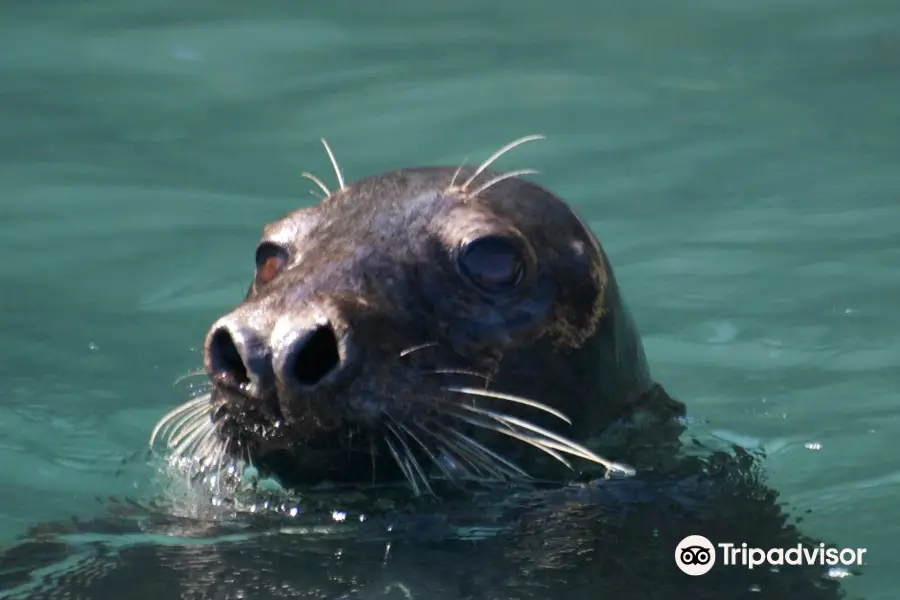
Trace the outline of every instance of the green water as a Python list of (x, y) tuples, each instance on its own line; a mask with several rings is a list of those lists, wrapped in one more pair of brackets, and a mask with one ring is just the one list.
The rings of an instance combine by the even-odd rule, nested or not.
[(642, 331), (655, 377), (724, 436), (767, 448), (770, 482), (803, 518), (805, 532), (869, 552), (862, 574), (844, 581), (848, 591), (874, 600), (896, 598), (900, 462), (897, 458), (900, 264), (900, 3), (881, 1), (684, 2), (528, 2), (378, 3), (196, 2), (6, 2), (0, 5), (0, 304), (0, 540), (10, 540), (32, 523), (95, 511), (98, 497), (144, 493), (150, 470), (122, 460), (143, 448), (155, 419), (185, 397), (172, 380), (200, 364), (199, 343), (212, 320), (239, 300), (251, 273), (254, 246), (263, 224), (313, 199), (299, 173), (308, 169), (331, 182), (330, 166), (317, 138), (326, 136), (350, 179), (398, 167), (480, 160), (511, 139), (536, 131), (549, 139), (515, 151), (498, 168), (536, 168), (538, 180), (575, 204), (601, 238)]

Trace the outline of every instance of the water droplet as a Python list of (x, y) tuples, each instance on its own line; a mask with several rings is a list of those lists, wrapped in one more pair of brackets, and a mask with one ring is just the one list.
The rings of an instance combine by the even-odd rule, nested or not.
[(827, 572), (827, 577), (834, 579), (842, 579), (848, 577), (852, 575), (846, 568), (840, 567), (831, 567)]

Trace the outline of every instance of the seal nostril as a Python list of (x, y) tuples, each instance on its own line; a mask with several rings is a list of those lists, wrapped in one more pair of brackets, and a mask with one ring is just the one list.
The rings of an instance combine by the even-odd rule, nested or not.
[(330, 325), (326, 325), (317, 329), (302, 346), (296, 350), (293, 362), (292, 373), (297, 382), (303, 385), (312, 386), (319, 382), (338, 366), (340, 359), (337, 339), (334, 331)]
[(249, 374), (243, 360), (231, 335), (226, 328), (219, 328), (211, 338), (208, 351), (211, 368), (215, 375), (237, 385), (242, 385), (250, 382)]

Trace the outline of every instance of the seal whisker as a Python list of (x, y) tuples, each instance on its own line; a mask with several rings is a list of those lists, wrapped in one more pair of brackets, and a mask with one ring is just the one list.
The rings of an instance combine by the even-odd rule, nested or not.
[(529, 480), (533, 478), (525, 471), (517, 465), (468, 436), (451, 428), (447, 428), (452, 434), (471, 447), (488, 456), (492, 459), (501, 463), (507, 468), (504, 472), (523, 477)]
[[(438, 404), (446, 405), (455, 408), (475, 409), (474, 412), (479, 412), (483, 410), (476, 407), (467, 405), (457, 401), (452, 401), (448, 399), (438, 398), (432, 398)], [(502, 413), (497, 413), (497, 417), (492, 414), (484, 415), (486, 416), (500, 425), (508, 429), (514, 430), (513, 426), (503, 420), (504, 414)]]
[(453, 189), (455, 182), (466, 163), (469, 157), (466, 157), (459, 166), (454, 173), (449, 184), (446, 189), (449, 190)]
[(527, 421), (506, 415), (503, 419), (509, 423), (529, 430), (550, 439), (541, 441), (546, 446), (565, 452), (574, 456), (579, 456), (603, 466), (609, 472), (619, 472), (630, 476), (635, 473), (634, 469), (628, 466), (608, 460), (594, 453), (584, 446), (546, 429), (542, 428)]
[[(479, 469), (463, 456), (450, 440), (447, 440), (444, 436), (420, 423), (416, 423), (417, 427), (424, 432), (438, 441), (437, 450), (441, 453), (448, 456), (461, 463), (465, 462), (469, 464), (478, 471)], [(455, 483), (458, 478), (452, 473), (447, 468), (443, 463), (438, 462), (439, 467), (451, 483)], [(464, 471), (463, 479), (477, 479), (467, 467), (463, 463), (457, 466)], [(442, 429), (446, 427), (441, 425)]]
[(198, 422), (195, 426), (190, 429), (190, 434), (183, 438), (173, 451), (173, 456), (181, 458), (184, 457), (189, 448), (193, 447), (200, 437), (209, 431), (204, 422)]
[(384, 436), (383, 439), (395, 461), (412, 488), (413, 492), (416, 496), (420, 495), (420, 491), (414, 475), (409, 468), (400, 457), (399, 453), (391, 442), (389, 436)]
[(191, 420), (196, 413), (203, 410), (209, 404), (210, 398), (208, 394), (204, 394), (195, 399), (180, 405), (166, 414), (163, 418), (158, 421), (154, 431), (157, 438), (171, 437), (174, 431), (183, 425), (185, 421)]
[(553, 457), (571, 470), (574, 470), (570, 462), (553, 449), (546, 446), (543, 440), (532, 435), (522, 433), (510, 428), (505, 428), (484, 422), (459, 414), (450, 412), (449, 414), (461, 420), (474, 426), (488, 430), (497, 432), (529, 444)]
[(208, 456), (210, 450), (215, 444), (214, 436), (216, 429), (211, 422), (209, 427), (202, 424), (198, 424), (198, 427), (202, 427), (204, 430), (204, 434), (200, 439), (196, 451), (202, 458)]
[[(562, 436), (521, 419), (495, 412), (459, 404), (462, 409), (498, 419), (508, 424), (520, 427), (531, 431), (543, 437), (540, 438), (529, 437), (539, 442), (546, 452), (548, 448), (561, 451), (567, 454), (580, 457), (603, 466), (609, 472), (617, 472), (632, 476), (635, 472), (632, 467), (611, 461), (598, 455), (581, 445)], [(515, 433), (522, 437), (522, 432), (506, 430), (498, 427), (496, 430), (508, 435)]]
[(152, 448), (157, 438), (163, 430), (167, 430), (172, 426), (174, 421), (185, 412), (189, 412), (201, 405), (209, 402), (209, 395), (207, 394), (182, 404), (169, 411), (159, 419), (151, 433), (148, 445)]
[(173, 424), (172, 428), (166, 432), (166, 437), (171, 445), (171, 440), (186, 428), (193, 427), (200, 418), (211, 414), (211, 408), (207, 401), (200, 405), (195, 407), (190, 411), (180, 416)]
[(216, 468), (216, 462), (218, 458), (219, 444), (209, 435), (204, 435), (202, 440), (198, 445), (197, 452), (190, 456), (198, 461), (200, 469), (211, 472), (215, 472)]
[(471, 195), (476, 196), (496, 184), (508, 179), (528, 174), (537, 174), (539, 171), (532, 169), (523, 169), (509, 172), (496, 176), (473, 191), (469, 192)]
[(437, 342), (427, 342), (429, 343), (418, 344), (405, 349), (399, 353), (399, 357), (404, 357), (409, 355), (413, 353), (427, 348), (437, 346)]
[(185, 447), (180, 456), (198, 462), (201, 470), (211, 467), (208, 460), (210, 457), (208, 453), (204, 452), (200, 452), (200, 448), (205, 447), (208, 442), (210, 437), (215, 434), (215, 429), (209, 428), (199, 427), (197, 436)]
[(460, 479), (472, 481), (482, 481), (491, 478), (492, 474), (496, 477), (496, 472), (491, 465), (484, 462), (481, 457), (474, 455), (458, 443), (436, 433), (436, 435), (443, 443), (441, 447), (444, 454), (454, 462), (455, 468), (462, 471), (461, 476), (453, 476), (453, 481)]
[(196, 409), (181, 421), (177, 427), (170, 431), (167, 441), (167, 446), (171, 448), (177, 446), (186, 437), (192, 434), (195, 430), (204, 426), (207, 421), (209, 414), (209, 406), (204, 406)]
[(220, 443), (216, 449), (212, 463), (214, 466), (213, 470), (216, 474), (215, 492), (218, 494), (221, 490), (221, 486), (222, 474), (224, 470), (224, 461), (226, 446)]
[(451, 369), (438, 369), (423, 371), (422, 374), (451, 374), (466, 375), (479, 378), (487, 382), (490, 382), (490, 376), (470, 370), (462, 369)]
[(567, 424), (572, 425), (571, 419), (563, 413), (543, 403), (528, 399), (520, 396), (476, 388), (460, 387), (444, 387), (443, 389), (447, 391), (464, 394), (471, 396), (477, 396), (508, 401), (532, 407), (552, 415), (566, 422)]
[(344, 190), (346, 189), (341, 169), (330, 147), (325, 138), (321, 138), (321, 142), (323, 145), (328, 155), (333, 167), (339, 184), (340, 190)]
[[(233, 472), (239, 480), (243, 476), (244, 464), (243, 465), (245, 451), (241, 450), (237, 457), (230, 456), (229, 451), (234, 439), (232, 435), (229, 435), (225, 441), (224, 439), (222, 446), (224, 450), (223, 461), (223, 468), (227, 461), (228, 464), (227, 469)], [(249, 451), (247, 454), (246, 462), (249, 463)]]
[(216, 492), (218, 493), (221, 488), (221, 482), (223, 475), (226, 471), (225, 465), (227, 454), (228, 444), (216, 436), (211, 439), (215, 440), (214, 450), (210, 454), (212, 455), (212, 459), (210, 463), (213, 472), (216, 473)]
[[(449, 439), (438, 433), (434, 434), (449, 448), (453, 450), (457, 457), (469, 464), (474, 468), (478, 476), (476, 479), (487, 479), (492, 476), (497, 479), (505, 479), (509, 478), (508, 471), (493, 461), (490, 455), (486, 455), (476, 448), (469, 447), (458, 441)], [(442, 429), (453, 434), (457, 433), (452, 428), (442, 425)]]
[[(494, 469), (494, 465), (475, 452), (474, 457), (472, 451), (462, 446), (454, 440), (450, 440), (438, 432), (426, 427), (420, 423), (416, 423), (417, 427), (435, 439), (441, 444), (437, 449), (452, 458), (455, 458), (457, 463), (468, 463), (476, 472), (480, 476), (483, 468), (487, 466), (490, 470)], [(457, 478), (447, 470), (442, 463), (438, 462), (439, 467), (451, 481), (455, 481)], [(471, 473), (464, 465), (460, 464), (461, 468), (465, 469), (466, 473), (465, 479), (478, 479), (478, 477), (473, 477)], [(441, 429), (453, 432), (452, 429), (438, 422), (437, 424)], [(456, 402), (451, 404), (456, 406)]]
[(318, 178), (312, 174), (308, 172), (302, 172), (301, 176), (311, 181), (319, 187), (326, 195), (326, 197), (331, 195), (331, 192), (327, 186)]
[(192, 377), (203, 376), (207, 375), (203, 369), (199, 370), (191, 371), (180, 376), (174, 380), (173, 385), (177, 385), (183, 381)]
[(203, 427), (203, 420), (207, 412), (204, 407), (200, 407), (180, 419), (178, 424), (173, 427), (167, 434), (165, 438), (165, 446), (170, 449), (178, 446), (183, 439), (191, 434), (197, 429)]
[[(210, 422), (206, 432), (202, 438), (195, 451), (198, 456), (200, 456), (201, 460), (214, 458), (220, 444), (219, 440), (217, 438), (217, 428), (214, 423)], [(210, 460), (210, 464), (208, 466), (212, 467), (212, 460)]]
[(390, 430), (402, 446), (405, 454), (407, 464), (414, 470), (430, 494), (434, 494), (427, 476), (406, 442), (401, 432), (390, 422), (385, 422), (385, 426)]
[(442, 448), (447, 457), (452, 459), (456, 468), (462, 471), (461, 476), (453, 476), (453, 481), (461, 480), (472, 481), (481, 481), (499, 479), (504, 479), (503, 475), (479, 457), (452, 440), (442, 438), (445, 442)]
[(395, 426), (401, 430), (419, 445), (434, 465), (438, 467), (448, 478), (452, 479), (451, 475), (442, 464), (427, 445), (417, 436), (413, 432), (409, 427), (395, 420), (393, 416), (389, 413), (385, 413)]
[[(460, 404), (459, 408), (501, 420), (507, 424), (525, 428), (548, 439), (541, 442), (572, 455), (585, 458), (603, 466), (609, 471), (615, 471), (630, 472), (631, 468), (608, 460), (595, 454), (585, 447), (551, 431), (540, 427), (522, 419), (488, 410)], [(551, 444), (550, 440), (556, 442)]]
[(370, 448), (369, 455), (371, 459), (372, 477), (372, 485), (374, 486), (376, 482), (376, 455), (375, 442), (374, 437), (370, 436), (369, 439), (369, 444)]
[(460, 187), (460, 191), (467, 192), (467, 189), (478, 176), (494, 162), (506, 153), (515, 148), (528, 142), (538, 140), (544, 139), (544, 135), (530, 135), (514, 140), (497, 151), (481, 164), (471, 176)]

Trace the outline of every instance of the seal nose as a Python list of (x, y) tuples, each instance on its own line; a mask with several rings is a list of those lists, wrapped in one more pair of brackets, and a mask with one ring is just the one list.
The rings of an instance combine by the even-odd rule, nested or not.
[(341, 364), (341, 346), (337, 335), (331, 323), (324, 319), (319, 319), (312, 328), (291, 329), (279, 344), (274, 357), (274, 368), (276, 377), (287, 388), (307, 389), (315, 387), (337, 371)]
[(213, 329), (207, 340), (205, 351), (205, 361), (208, 374), (211, 379), (222, 385), (239, 388), (252, 396), (260, 396), (271, 386), (273, 377), (271, 362), (271, 351), (261, 336), (251, 329), (239, 327), (223, 322)]
[(287, 390), (300, 391), (313, 389), (330, 380), (340, 369), (348, 357), (349, 346), (346, 340), (342, 342), (331, 322), (323, 317), (308, 320), (294, 315), (278, 321), (270, 334), (266, 336), (228, 316), (217, 323), (208, 334), (204, 350), (207, 374), (213, 382), (226, 387), (235, 388), (252, 397), (262, 398), (272, 391), (276, 382)]

